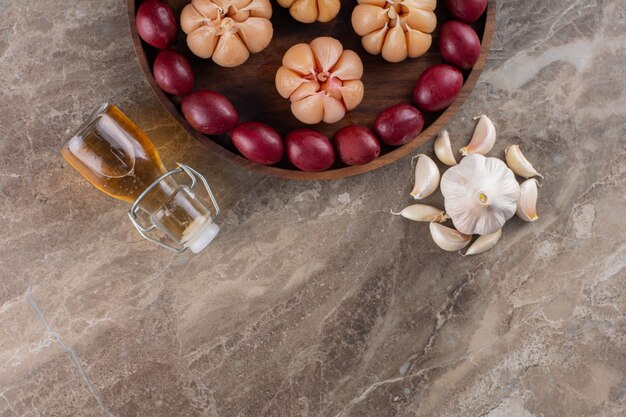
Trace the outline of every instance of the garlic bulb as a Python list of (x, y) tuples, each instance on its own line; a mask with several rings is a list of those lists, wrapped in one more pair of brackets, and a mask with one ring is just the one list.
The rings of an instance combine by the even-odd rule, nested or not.
[(500, 229), (493, 233), (483, 236), (479, 236), (462, 256), (475, 255), (485, 252), (489, 250), (494, 247), (502, 236), (502, 230)]
[(449, 168), (443, 175), (441, 181), (441, 190), (444, 197), (445, 212), (451, 217), (455, 227), (461, 232), (470, 235), (476, 234), (483, 235), (494, 233), (509, 219), (515, 214), (520, 194), (520, 187), (513, 172), (508, 168), (504, 162), (496, 158), (488, 158), (478, 154), (470, 154), (461, 160), (459, 165)]
[(384, 59), (390, 62), (399, 62), (404, 60), (408, 57), (415, 58), (425, 54), (430, 47), (432, 42), (431, 34), (435, 29), (437, 21), (434, 11), (436, 7), (436, 0), (357, 0), (358, 4), (354, 9), (352, 15), (352, 25), (356, 33), (362, 37), (362, 44), (365, 50), (371, 54), (376, 55), (381, 54)]
[(278, 4), (285, 8), (289, 8), (289, 11), (292, 17), (296, 20), (303, 23), (312, 23), (316, 21), (323, 22), (328, 22), (335, 18), (339, 12), (341, 5), (341, 0), (277, 0)]
[(471, 240), (471, 236), (461, 233), (454, 229), (447, 227), (435, 222), (430, 222), (430, 228), (431, 236), (436, 244), (442, 249), (446, 251), (451, 251), (451, 252), (460, 250), (466, 246)]
[(538, 220), (538, 217), (536, 207), (538, 195), (538, 181), (535, 179), (530, 179), (523, 182), (520, 186), (521, 192), (516, 211), (518, 216), (525, 221), (532, 222)]
[(519, 145), (511, 145), (505, 149), (505, 157), (507, 164), (512, 171), (516, 174), (527, 179), (535, 176), (539, 177), (543, 179), (543, 176), (537, 172), (535, 168), (532, 165), (526, 158), (521, 151)]
[(290, 99), (292, 112), (297, 119), (306, 124), (316, 124), (322, 121), (326, 123), (335, 123), (342, 119), (347, 111), (353, 110), (361, 103), (364, 93), (364, 86), (360, 79), (363, 73), (363, 65), (359, 56), (353, 50), (344, 50), (342, 45), (338, 40), (328, 37), (321, 37), (314, 40), (309, 44), (296, 44), (285, 53), (282, 63), (276, 74), (275, 81), (277, 90), (282, 97)]
[(442, 130), (438, 135), (435, 141), (434, 146), (435, 153), (439, 160), (446, 165), (451, 166), (457, 165), (457, 163), (451, 146), (449, 134), (447, 130)]
[(449, 219), (443, 210), (424, 204), (413, 204), (396, 213), (391, 210), (391, 214), (395, 215), (399, 215), (407, 219), (419, 222), (443, 222)]
[(180, 20), (182, 30), (187, 34), (187, 43), (190, 50), (196, 55), (202, 58), (212, 58), (215, 63), (224, 67), (235, 67), (244, 63), (249, 57), (250, 53), (257, 53), (265, 49), (269, 44), (273, 35), (273, 28), (270, 19), (272, 15), (272, 8), (269, 0), (193, 0), (182, 9)]
[(466, 155), (474, 153), (477, 154), (486, 155), (494, 146), (496, 138), (496, 134), (495, 127), (490, 118), (485, 115), (480, 116), (480, 117), (472, 138), (470, 142), (467, 146), (460, 149), (461, 155)]
[(412, 196), (417, 200), (423, 199), (431, 195), (436, 190), (439, 185), (440, 179), (440, 172), (434, 161), (428, 156), (424, 154), (419, 154), (412, 159), (417, 158), (417, 163), (415, 167), (415, 179), (414, 186), (410, 194)]

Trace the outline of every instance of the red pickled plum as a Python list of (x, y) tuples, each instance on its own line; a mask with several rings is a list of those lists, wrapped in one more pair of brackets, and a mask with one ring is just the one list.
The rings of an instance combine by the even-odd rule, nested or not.
[(265, 124), (257, 122), (247, 122), (239, 125), (232, 131), (231, 138), (234, 145), (245, 157), (251, 161), (264, 165), (271, 165), (280, 161), (284, 155), (284, 147), (282, 139), (279, 133), (271, 127)]
[(414, 101), (419, 109), (428, 112), (434, 112), (442, 110), (448, 107), (454, 101), (461, 91), (463, 84), (463, 74), (456, 68), (446, 64), (437, 64), (426, 69), (421, 75), (417, 81), (413, 96)]
[(336, 132), (334, 139), (335, 145), (341, 161), (348, 165), (360, 165), (368, 163), (372, 161), (378, 157), (380, 153), (380, 145), (376, 137), (372, 131), (366, 127), (358, 125), (351, 125), (343, 128)]
[(147, 43), (157, 48), (162, 49), (169, 47), (176, 41), (178, 26), (176, 18), (171, 8), (164, 3), (158, 0), (147, 0), (139, 6), (136, 17), (136, 22), (137, 30), (141, 38)]
[(465, 70), (471, 69), (477, 61), (480, 55), (480, 41), (476, 33), (470, 26), (465, 23), (457, 21), (448, 21), (443, 24), (440, 29), (439, 49), (444, 59), (451, 64)]
[(332, 166), (335, 160), (335, 153), (330, 141), (326, 136), (314, 130), (306, 129), (300, 129), (290, 132), (286, 137), (286, 146), (288, 159), (298, 168), (303, 171), (313, 172), (326, 170)]
[(154, 62), (153, 69), (154, 78), (158, 86), (167, 93), (182, 96), (192, 92), (194, 81), (194, 76), (192, 68), (186, 57), (174, 50), (166, 49), (159, 52)]
[(479, 19), (486, 9), (488, 0), (446, 0), (445, 5), (447, 9), (453, 17), (468, 23), (472, 23)]
[(238, 115), (232, 103), (223, 95), (215, 92), (205, 90), (201, 90), (186, 96), (183, 100), (181, 106), (182, 112), (186, 119), (192, 127), (202, 133), (209, 135), (217, 135), (229, 132), (237, 125), (238, 119)]
[(424, 115), (416, 108), (407, 104), (397, 104), (383, 111), (376, 119), (374, 123), (374, 130), (377, 136), (387, 145), (398, 146), (405, 144), (416, 138), (422, 130), (424, 125)]

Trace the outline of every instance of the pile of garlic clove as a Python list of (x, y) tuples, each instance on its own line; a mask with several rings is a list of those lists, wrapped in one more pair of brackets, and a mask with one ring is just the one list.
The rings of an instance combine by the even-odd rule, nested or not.
[[(445, 130), (439, 133), (434, 143), (435, 155), (440, 162), (449, 167), (442, 175), (435, 161), (425, 154), (419, 154), (412, 159), (415, 181), (410, 195), (416, 200), (423, 200), (440, 188), (444, 199), (445, 210), (425, 204), (413, 204), (398, 212), (390, 211), (394, 215), (398, 215), (413, 221), (430, 223), (431, 236), (436, 245), (446, 251), (459, 251), (471, 244), (463, 256), (480, 254), (494, 247), (502, 235), (502, 226), (515, 215), (527, 222), (533, 222), (539, 219), (536, 208), (540, 184), (536, 177), (544, 179), (526, 158), (517, 144), (506, 147), (504, 160), (486, 156), (493, 148), (496, 138), (496, 130), (491, 118), (481, 114), (470, 142), (459, 150), (463, 158), (457, 163), (451, 144), (449, 133)], [(443, 225), (448, 219), (453, 223), (454, 228)], [(516, 175), (526, 180), (519, 184)], [(474, 234), (479, 236), (472, 242)]]

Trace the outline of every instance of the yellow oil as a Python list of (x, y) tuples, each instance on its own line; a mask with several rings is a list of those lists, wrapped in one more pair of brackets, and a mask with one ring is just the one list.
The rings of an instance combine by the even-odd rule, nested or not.
[(143, 191), (159, 177), (166, 172), (156, 149), (148, 137), (114, 105), (108, 105), (105, 110), (95, 117), (90, 123), (64, 146), (61, 152), (65, 159), (84, 177), (100, 190), (111, 196), (131, 203), (135, 201)]

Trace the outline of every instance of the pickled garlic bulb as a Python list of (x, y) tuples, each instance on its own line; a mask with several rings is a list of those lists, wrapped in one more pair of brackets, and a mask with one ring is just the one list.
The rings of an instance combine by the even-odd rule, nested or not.
[(430, 47), (432, 42), (431, 34), (436, 27), (437, 21), (434, 11), (436, 7), (436, 0), (357, 0), (359, 4), (354, 9), (352, 15), (352, 25), (356, 33), (362, 37), (362, 44), (365, 50), (371, 54), (376, 55), (381, 54), (384, 59), (390, 62), (400, 62), (408, 58), (416, 58), (426, 53)]
[(196, 55), (202, 58), (212, 58), (214, 62), (223, 67), (235, 67), (244, 63), (249, 57), (251, 53), (257, 53), (265, 49), (269, 44), (273, 35), (273, 27), (270, 21), (272, 14), (272, 7), (269, 0), (193, 0), (182, 9), (180, 21), (182, 30), (187, 34), (187, 43), (190, 50)]
[(335, 123), (342, 119), (347, 111), (353, 110), (361, 103), (364, 93), (364, 87), (361, 79), (363, 72), (363, 65), (359, 56), (353, 50), (344, 50), (342, 45), (338, 40), (328, 37), (321, 37), (314, 40), (309, 44), (296, 44), (287, 51), (283, 58), (282, 65), (277, 72), (275, 80), (277, 90), (282, 97), (290, 99), (292, 112), (297, 119), (306, 124), (316, 124), (322, 121), (326, 123)]

